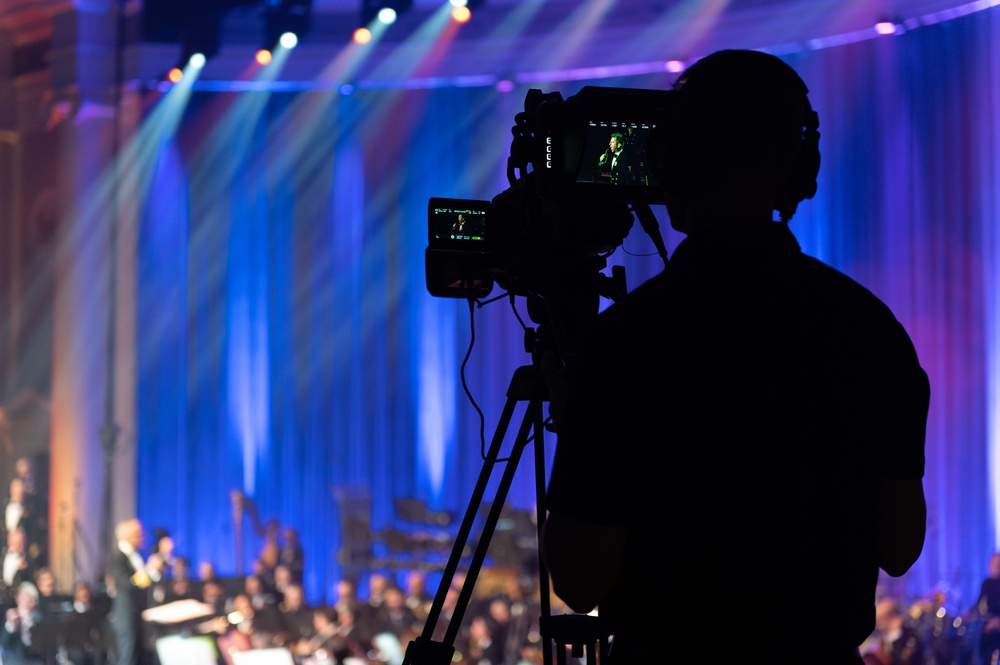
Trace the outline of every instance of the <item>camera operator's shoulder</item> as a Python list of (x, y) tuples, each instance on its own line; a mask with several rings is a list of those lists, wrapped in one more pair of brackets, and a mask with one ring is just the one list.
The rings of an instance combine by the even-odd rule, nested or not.
[(814, 298), (818, 296), (817, 302), (832, 305), (847, 314), (877, 316), (896, 318), (891, 308), (869, 288), (851, 276), (815, 258), (803, 254), (801, 259), (804, 270), (798, 277), (799, 287), (811, 290)]

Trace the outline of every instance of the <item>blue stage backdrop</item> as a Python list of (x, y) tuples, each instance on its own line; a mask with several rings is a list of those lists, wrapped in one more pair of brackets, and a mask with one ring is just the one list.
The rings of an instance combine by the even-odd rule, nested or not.
[[(233, 491), (251, 501), (261, 524), (271, 519), (300, 531), (306, 555), (306, 589), (313, 603), (331, 599), (333, 584), (345, 572), (346, 517), (355, 516), (375, 533), (412, 526), (396, 512), (395, 499), (417, 498), (430, 509), (463, 514), (483, 465), (481, 439), (494, 433), (514, 368), (529, 362), (522, 325), (534, 326), (521, 298), (471, 309), (465, 300), (431, 297), (423, 284), (429, 196), (489, 199), (509, 186), (505, 172), (514, 115), (522, 109), (527, 86), (507, 92), (472, 86), (418, 89), (276, 92), (194, 92), (176, 132), (161, 146), (140, 235), (139, 334), (139, 515), (146, 525), (173, 532), (180, 555), (213, 562), (224, 576), (248, 571), (263, 541), (251, 510), (234, 514)], [(911, 598), (939, 588), (962, 610), (972, 602), (996, 539), (1000, 390), (998, 307), (1000, 300), (1000, 55), (1000, 12), (994, 9), (909, 31), (905, 35), (786, 54), (808, 83), (821, 124), (823, 160), (817, 197), (802, 204), (791, 226), (806, 251), (852, 275), (889, 303), (910, 332), (933, 383), (927, 447), (928, 540), (920, 561), (898, 585)], [(631, 289), (663, 266), (638, 223), (608, 263), (623, 266)], [(664, 74), (532, 85), (569, 96), (585, 84), (664, 89), (672, 79)], [(507, 503), (531, 511), (536, 497), (531, 451), (521, 463)], [(475, 342), (464, 375), (485, 421), (464, 393), (461, 370), (474, 328)], [(678, 242), (661, 207), (656, 210), (670, 250)], [(672, 506), (666, 506), (656, 531), (668, 530)], [(545, 441), (547, 462), (556, 443), (550, 435)], [(684, 482), (667, 471), (663, 482)]]

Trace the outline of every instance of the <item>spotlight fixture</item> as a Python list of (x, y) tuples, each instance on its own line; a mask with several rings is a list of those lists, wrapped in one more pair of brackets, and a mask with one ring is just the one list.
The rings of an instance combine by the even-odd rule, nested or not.
[(410, 9), (413, 4), (413, 0), (362, 0), (361, 21), (361, 25), (366, 26), (376, 19), (386, 23), (391, 23), (397, 17)]
[(676, 59), (672, 59), (665, 62), (664, 67), (667, 72), (674, 74), (680, 73), (684, 70), (685, 66), (684, 62)]
[(259, 64), (263, 66), (267, 65), (272, 61), (273, 57), (273, 53), (269, 49), (265, 48), (261, 48), (256, 52), (255, 57), (255, 61)]
[(194, 52), (184, 60), (167, 71), (162, 80), (171, 84), (177, 84), (185, 77), (186, 73), (195, 73), (206, 65), (207, 61), (206, 55), (200, 52)]
[(220, 43), (220, 28), (225, 14), (236, 7), (258, 4), (261, 0), (144, 0), (142, 7), (141, 26), (144, 40), (153, 42), (172, 43), (180, 44), (182, 50), (179, 62), (181, 68), (186, 66), (190, 57), (196, 53), (201, 53), (207, 60), (218, 54)]
[(449, 4), (454, 8), (451, 11), (451, 15), (454, 20), (459, 23), (466, 23), (471, 19), (473, 11), (484, 4), (484, 0), (449, 0)]
[(264, 15), (264, 48), (273, 51), (279, 44), (286, 48), (293, 48), (309, 31), (311, 27), (312, 11), (312, 0), (265, 0)]
[(179, 65), (182, 69), (190, 63), (197, 68), (203, 67), (206, 61), (217, 55), (220, 47), (220, 38), (221, 16), (208, 14), (191, 16), (190, 22), (184, 31), (181, 42), (181, 52)]
[(874, 27), (876, 32), (881, 35), (891, 35), (903, 32), (901, 24), (888, 18), (881, 18), (876, 22)]

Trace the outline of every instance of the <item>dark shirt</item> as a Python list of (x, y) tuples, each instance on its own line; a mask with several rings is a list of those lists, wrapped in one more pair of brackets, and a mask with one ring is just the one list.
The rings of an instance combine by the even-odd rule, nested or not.
[[(711, 653), (761, 663), (808, 647), (812, 663), (858, 662), (852, 651), (874, 629), (874, 597), (878, 571), (873, 544), (875, 494), (880, 478), (921, 479), (929, 386), (909, 338), (886, 305), (853, 280), (803, 253), (785, 224), (764, 223), (722, 233), (705, 232), (681, 242), (665, 270), (599, 316), (589, 345), (568, 361), (572, 390), (563, 416), (547, 496), (548, 509), (589, 522), (628, 527), (625, 568), (615, 595), (599, 611), (621, 645), (649, 648), (682, 639), (711, 646)], [(679, 618), (664, 624), (663, 599), (684, 609)], [(822, 622), (806, 616), (815, 601), (825, 606)]]
[(312, 616), (313, 612), (311, 608), (303, 607), (297, 610), (278, 608), (277, 617), (280, 627), (279, 634), (281, 639), (287, 644), (294, 643), (302, 639), (310, 639), (316, 634)]
[(279, 552), (279, 564), (285, 565), (288, 569), (291, 575), (291, 581), (296, 584), (302, 584), (304, 572), (304, 551), (300, 544), (290, 545), (286, 544)]
[(979, 597), (977, 603), (977, 607), (980, 613), (984, 616), (1000, 616), (1000, 578), (987, 577), (982, 582)]

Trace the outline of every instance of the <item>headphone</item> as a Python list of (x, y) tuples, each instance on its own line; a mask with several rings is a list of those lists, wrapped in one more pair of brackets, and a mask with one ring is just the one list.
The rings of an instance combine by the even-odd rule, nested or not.
[[(792, 100), (792, 108), (771, 104), (772, 110), (753, 100), (746, 107), (751, 114), (777, 123), (782, 116), (801, 118), (798, 150), (788, 169), (788, 177), (777, 194), (775, 206), (783, 221), (791, 220), (800, 202), (815, 196), (820, 163), (818, 115), (812, 108), (808, 98), (808, 88), (795, 70), (775, 56), (756, 51), (731, 49), (716, 52), (689, 67), (678, 80), (673, 89), (666, 92), (649, 139), (647, 152), (652, 173), (660, 185), (679, 191), (692, 188), (702, 171), (710, 170), (713, 153), (709, 144), (729, 128), (719, 127), (717, 133), (700, 118), (706, 111), (705, 104), (720, 101), (711, 97), (724, 96), (726, 79), (746, 85), (746, 81), (761, 81), (760, 90), (754, 90), (760, 99)], [(785, 131), (791, 133), (793, 127), (774, 127), (770, 134)], [(713, 110), (725, 113), (729, 107), (719, 102)], [(749, 141), (761, 139), (748, 134), (743, 140)]]

